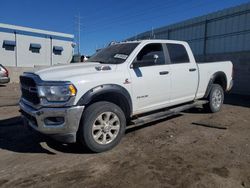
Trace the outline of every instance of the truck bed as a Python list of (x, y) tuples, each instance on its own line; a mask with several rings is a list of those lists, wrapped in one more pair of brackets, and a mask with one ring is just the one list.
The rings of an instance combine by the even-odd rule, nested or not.
[(233, 65), (231, 61), (222, 61), (218, 62), (197, 62), (197, 64), (199, 71), (199, 83), (197, 92), (196, 97), (198, 99), (204, 97), (209, 81), (213, 76), (215, 73), (222, 72), (223, 75), (224, 73), (227, 79), (227, 88), (225, 89), (229, 89), (230, 85), (230, 81), (232, 80), (232, 71)]

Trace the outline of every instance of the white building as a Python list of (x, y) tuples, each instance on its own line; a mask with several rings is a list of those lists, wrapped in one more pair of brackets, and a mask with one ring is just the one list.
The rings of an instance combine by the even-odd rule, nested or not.
[(11, 25), (3, 24), (0, 23), (0, 64), (10, 67), (26, 67), (43, 66), (47, 66), (59, 64), (65, 64), (70, 63), (71, 59), (72, 59), (74, 43), (73, 42), (74, 36), (69, 34), (54, 32), (23, 27)]

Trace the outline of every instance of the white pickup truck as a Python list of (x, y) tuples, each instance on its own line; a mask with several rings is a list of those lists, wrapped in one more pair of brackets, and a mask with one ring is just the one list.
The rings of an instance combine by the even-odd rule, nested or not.
[(232, 72), (233, 65), (230, 61), (205, 63), (197, 64), (190, 48), (186, 42), (166, 40), (143, 40), (139, 41), (123, 42), (111, 45), (101, 50), (91, 57), (87, 63), (53, 67), (32, 73), (24, 73), (20, 78), (22, 94), (19, 105), (26, 124), (39, 132), (50, 136), (59, 141), (66, 143), (73, 143), (78, 141), (93, 152), (102, 152), (111, 149), (120, 142), (127, 126), (148, 123), (199, 105), (204, 105), (205, 109), (215, 113), (220, 110), (223, 103), (224, 93), (232, 88), (233, 83)]

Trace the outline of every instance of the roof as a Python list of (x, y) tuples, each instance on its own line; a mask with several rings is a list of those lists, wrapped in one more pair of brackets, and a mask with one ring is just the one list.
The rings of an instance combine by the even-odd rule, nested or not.
[(173, 40), (158, 39), (146, 39), (144, 40), (136, 40), (121, 42), (122, 43), (136, 43), (134, 42), (143, 43), (177, 43), (181, 44), (186, 43), (185, 41)]
[(39, 37), (43, 37), (48, 36), (53, 38), (60, 39), (65, 40), (63, 39), (73, 40), (74, 36), (75, 35), (63, 33), (50, 31), (37, 29), (26, 27), (12, 25), (0, 23), (0, 32), (14, 33), (15, 32), (19, 34), (35, 36)]

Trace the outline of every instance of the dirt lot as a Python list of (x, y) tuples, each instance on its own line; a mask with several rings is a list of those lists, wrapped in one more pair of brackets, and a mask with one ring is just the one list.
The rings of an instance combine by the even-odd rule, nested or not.
[[(111, 151), (100, 154), (93, 154), (87, 153), (77, 145), (62, 145), (44, 138), (30, 131), (22, 125), (16, 104), (18, 99), (18, 85), (10, 85), (6, 87), (0, 86), (0, 187), (64, 187), (68, 186), (79, 187), (190, 187), (218, 187), (227, 188), (250, 187), (250, 97), (228, 96), (222, 111), (216, 114), (207, 114), (198, 109), (191, 110), (177, 116), (143, 126), (139, 128), (128, 130), (126, 135), (120, 144)], [(216, 127), (212, 128), (201, 125), (206, 124)]]

